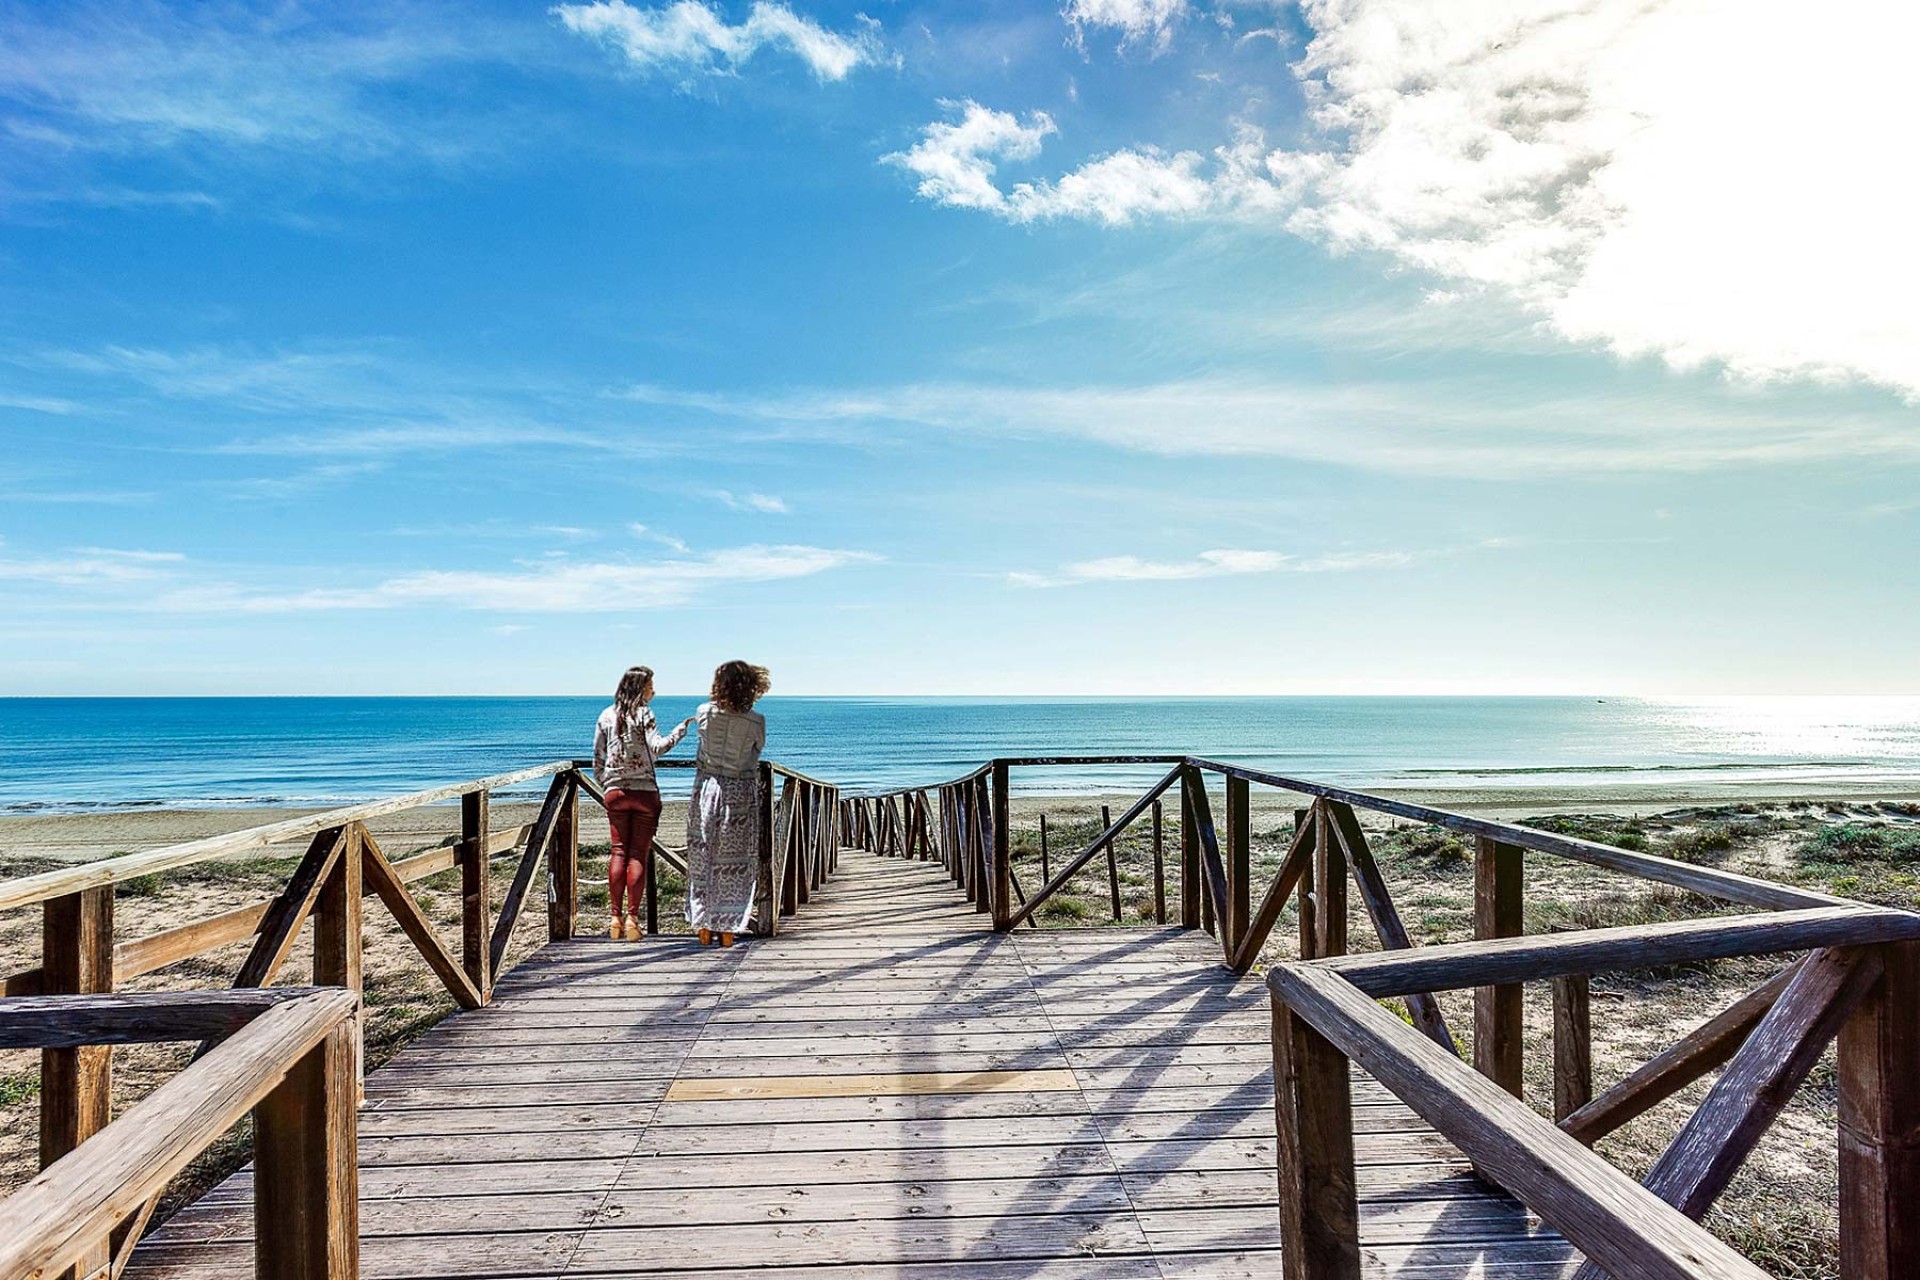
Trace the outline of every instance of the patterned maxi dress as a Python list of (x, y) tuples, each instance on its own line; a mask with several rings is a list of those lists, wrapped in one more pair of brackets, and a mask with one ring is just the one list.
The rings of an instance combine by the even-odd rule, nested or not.
[(688, 809), (687, 848), (687, 917), (690, 925), (720, 933), (745, 933), (751, 920), (758, 881), (760, 810), (759, 759), (765, 738), (765, 719), (756, 712), (731, 713), (706, 703), (696, 713), (699, 744), (695, 782)]

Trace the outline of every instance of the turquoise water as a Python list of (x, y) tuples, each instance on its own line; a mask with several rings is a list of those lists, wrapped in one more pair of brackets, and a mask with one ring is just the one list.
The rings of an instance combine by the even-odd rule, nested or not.
[[(1592, 782), (1790, 782), (1816, 794), (1826, 784), (1920, 787), (1920, 698), (1772, 698), (1685, 700), (1546, 698), (965, 699), (772, 697), (765, 701), (771, 758), (844, 785), (868, 787), (939, 781), (994, 755), (1188, 752), (1247, 763), (1290, 775), (1365, 787), (1545, 789)], [(0, 812), (103, 807), (328, 804), (392, 794), (552, 759), (587, 756), (601, 698), (185, 698), (181, 699), (0, 699)], [(1149, 770), (1052, 769), (1016, 773), (1019, 791), (1083, 792), (1140, 781)], [(660, 697), (654, 706), (663, 725), (691, 712), (696, 699)], [(684, 790), (688, 775), (667, 773), (666, 790)]]

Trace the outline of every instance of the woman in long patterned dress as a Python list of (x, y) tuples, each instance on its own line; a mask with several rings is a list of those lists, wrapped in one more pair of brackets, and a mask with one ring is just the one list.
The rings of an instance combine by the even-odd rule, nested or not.
[(700, 705), (695, 714), (698, 737), (697, 770), (687, 818), (687, 917), (705, 947), (717, 933), (722, 946), (731, 946), (736, 934), (745, 931), (751, 919), (758, 879), (760, 811), (759, 762), (765, 742), (765, 719), (751, 707), (771, 687), (767, 669), (741, 661), (729, 661), (716, 669), (709, 702)]

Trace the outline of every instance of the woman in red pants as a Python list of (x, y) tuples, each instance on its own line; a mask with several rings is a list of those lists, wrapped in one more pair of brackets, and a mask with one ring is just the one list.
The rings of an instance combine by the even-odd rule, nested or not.
[(604, 790), (611, 831), (611, 853), (609, 861), (610, 938), (637, 941), (645, 934), (641, 923), (646, 887), (647, 855), (658, 827), (662, 804), (655, 776), (654, 761), (680, 742), (693, 722), (691, 717), (662, 737), (649, 705), (654, 694), (652, 670), (643, 665), (629, 668), (619, 682), (613, 703), (602, 712), (595, 727), (594, 773)]

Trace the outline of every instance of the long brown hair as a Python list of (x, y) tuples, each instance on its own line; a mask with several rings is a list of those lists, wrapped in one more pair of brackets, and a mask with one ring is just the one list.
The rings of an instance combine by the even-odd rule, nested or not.
[(722, 710), (733, 712), (744, 712), (751, 709), (757, 699), (770, 690), (770, 674), (766, 668), (738, 660), (724, 663), (716, 669), (711, 690), (711, 700)]
[(644, 705), (644, 699), (653, 681), (654, 674), (651, 668), (644, 666), (632, 666), (623, 674), (617, 687), (614, 699), (616, 714), (616, 736), (624, 738), (637, 715)]

